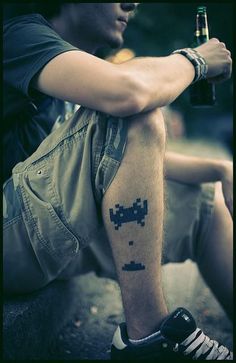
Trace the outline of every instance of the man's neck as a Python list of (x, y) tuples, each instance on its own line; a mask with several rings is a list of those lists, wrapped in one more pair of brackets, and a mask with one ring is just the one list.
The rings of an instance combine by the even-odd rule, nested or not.
[(68, 42), (74, 46), (78, 47), (79, 49), (91, 54), (95, 54), (96, 51), (98, 47), (97, 47), (86, 39), (85, 40), (82, 36), (78, 36), (78, 34), (73, 34), (65, 23), (65, 22), (62, 18), (58, 17), (55, 17), (49, 20), (49, 21), (53, 28), (61, 38)]

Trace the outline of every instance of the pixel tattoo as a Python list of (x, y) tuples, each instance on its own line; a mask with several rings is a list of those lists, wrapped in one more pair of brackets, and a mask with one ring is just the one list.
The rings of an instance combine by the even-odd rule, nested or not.
[(121, 224), (127, 223), (133, 221), (137, 221), (137, 224), (139, 224), (143, 227), (145, 224), (145, 217), (148, 213), (148, 205), (147, 200), (144, 200), (142, 204), (141, 199), (142, 198), (137, 198), (136, 200), (131, 207), (129, 207), (125, 208), (125, 207), (119, 204), (115, 204), (116, 210), (115, 214), (113, 208), (109, 209), (111, 222), (113, 222), (115, 226), (115, 229), (117, 230), (123, 225)]
[(143, 270), (145, 269), (145, 265), (140, 264), (142, 263), (137, 263), (134, 261), (130, 261), (130, 263), (129, 264), (125, 264), (122, 268), (122, 270), (130, 272), (128, 271), (136, 271)]

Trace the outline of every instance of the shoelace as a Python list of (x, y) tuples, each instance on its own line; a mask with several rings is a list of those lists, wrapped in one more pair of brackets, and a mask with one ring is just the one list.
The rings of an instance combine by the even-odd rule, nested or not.
[(190, 354), (196, 349), (195, 353), (192, 358), (194, 361), (200, 357), (204, 356), (204, 360), (233, 360), (233, 354), (225, 347), (214, 340), (212, 340), (207, 336), (198, 328), (182, 342), (174, 347), (174, 351), (179, 351), (186, 356)]

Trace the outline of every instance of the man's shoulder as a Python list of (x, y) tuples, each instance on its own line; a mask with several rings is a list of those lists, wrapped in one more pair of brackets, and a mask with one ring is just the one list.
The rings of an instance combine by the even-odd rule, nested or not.
[(49, 22), (40, 14), (36, 13), (30, 13), (32, 14), (28, 14), (12, 17), (8, 19), (4, 20), (3, 24), (4, 28), (4, 31), (6, 31), (12, 27), (17, 26), (26, 26), (32, 24), (42, 25), (51, 28), (51, 26)]

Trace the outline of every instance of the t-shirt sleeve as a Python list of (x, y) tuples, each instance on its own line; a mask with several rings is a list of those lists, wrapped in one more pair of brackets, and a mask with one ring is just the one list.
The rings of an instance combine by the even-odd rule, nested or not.
[(41, 69), (53, 58), (63, 52), (79, 49), (65, 41), (54, 31), (43, 17), (24, 16), (9, 20), (4, 26), (3, 57), (3, 73), (4, 81), (9, 85), (15, 88), (26, 96), (29, 96), (29, 88), (30, 82), (40, 69)]

